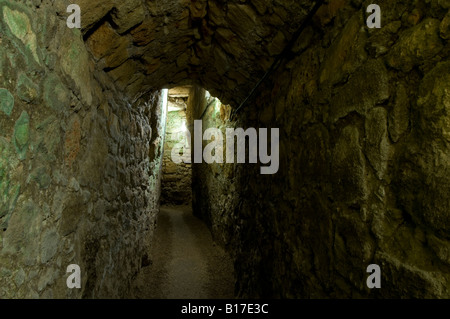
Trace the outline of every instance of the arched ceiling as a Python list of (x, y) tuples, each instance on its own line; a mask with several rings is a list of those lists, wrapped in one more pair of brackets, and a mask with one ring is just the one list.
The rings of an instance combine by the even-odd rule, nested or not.
[(129, 94), (134, 95), (145, 90), (178, 85), (192, 81), (203, 86), (226, 103), (236, 104), (240, 103), (273, 62), (275, 57), (282, 51), (313, 5), (314, 1), (298, 0), (126, 0), (105, 1), (77, 0), (82, 10), (82, 31), (87, 45), (99, 67), (105, 71)]

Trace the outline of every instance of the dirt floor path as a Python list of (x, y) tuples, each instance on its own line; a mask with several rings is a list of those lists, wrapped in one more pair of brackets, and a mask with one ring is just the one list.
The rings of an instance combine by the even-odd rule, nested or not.
[(150, 255), (152, 261), (151, 265), (143, 268), (137, 276), (133, 284), (132, 297), (142, 299), (177, 299), (182, 298), (191, 299), (214, 299), (233, 298), (234, 286), (233, 267), (229, 256), (218, 246), (213, 243), (211, 235), (205, 224), (193, 215), (190, 206), (178, 206), (172, 207), (162, 206), (158, 218), (158, 222)]

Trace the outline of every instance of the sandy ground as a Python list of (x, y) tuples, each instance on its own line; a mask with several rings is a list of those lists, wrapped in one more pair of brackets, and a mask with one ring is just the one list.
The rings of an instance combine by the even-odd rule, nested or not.
[(205, 224), (193, 215), (190, 206), (176, 206), (172, 207), (162, 206), (158, 218), (158, 222), (150, 255), (152, 264), (142, 269), (135, 279), (132, 287), (131, 298), (146, 299), (177, 299), (181, 298), (192, 299), (213, 299), (234, 298), (234, 282), (232, 261), (222, 248), (214, 244), (210, 233)]

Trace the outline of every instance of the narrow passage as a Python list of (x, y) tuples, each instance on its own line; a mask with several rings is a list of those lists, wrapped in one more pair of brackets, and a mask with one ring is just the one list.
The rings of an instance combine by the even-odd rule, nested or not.
[(133, 284), (133, 298), (154, 299), (177, 299), (181, 298), (194, 299), (214, 299), (233, 298), (234, 286), (233, 265), (227, 253), (220, 247), (213, 243), (211, 235), (205, 224), (193, 215), (190, 206), (161, 206), (157, 227), (153, 241), (150, 256), (152, 261), (151, 265), (143, 268), (136, 278)]

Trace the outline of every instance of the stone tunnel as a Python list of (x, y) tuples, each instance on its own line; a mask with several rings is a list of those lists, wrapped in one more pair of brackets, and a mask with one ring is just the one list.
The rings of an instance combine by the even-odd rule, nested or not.
[[(274, 174), (260, 174), (261, 163), (191, 163), (193, 214), (205, 222), (215, 243), (229, 253), (234, 269), (234, 297), (245, 298), (450, 298), (450, 0), (376, 0), (381, 9), (381, 28), (367, 27), (369, 1), (353, 0), (308, 1), (304, 0), (0, 0), (0, 298), (126, 298), (136, 274), (146, 267), (158, 227), (167, 108), (168, 89), (188, 87), (186, 122), (191, 134), (194, 121), (200, 121), (206, 128), (279, 128), (279, 170)], [(370, 289), (366, 284), (368, 265), (379, 264), (382, 278), (382, 289)], [(81, 289), (68, 289), (66, 268), (73, 263), (81, 267)], [(78, 4), (81, 10), (81, 28), (68, 28), (70, 4)], [(209, 108), (208, 95), (218, 98), (215, 107)]]

